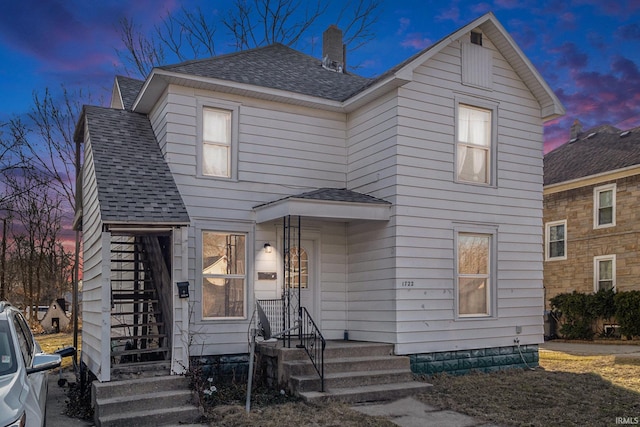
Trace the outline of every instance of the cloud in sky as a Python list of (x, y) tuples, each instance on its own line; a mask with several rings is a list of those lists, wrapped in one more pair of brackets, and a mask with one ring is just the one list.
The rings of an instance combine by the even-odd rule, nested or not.
[[(548, 125), (547, 135), (552, 135), (555, 141), (561, 141), (575, 118), (580, 118), (587, 127), (604, 123), (630, 123), (629, 117), (640, 114), (638, 73), (640, 30), (640, 0), (624, 0), (605, 2), (598, 0), (482, 0), (478, 2), (459, 0), (443, 3), (412, 0), (382, 0), (383, 11), (376, 32), (376, 39), (357, 52), (350, 53), (350, 63), (359, 66), (355, 71), (369, 76), (381, 73), (484, 13), (492, 11), (564, 103), (567, 109), (567, 117)], [(132, 2), (117, 0), (23, 0), (6, 2), (0, 15), (0, 88), (5, 99), (11, 99), (11, 107), (19, 113), (29, 107), (33, 91), (47, 87), (72, 86), (107, 94), (120, 61), (115, 50), (121, 43), (116, 27), (121, 16), (131, 17), (145, 31), (153, 28), (168, 11), (174, 11), (185, 5), (200, 4), (205, 13), (214, 12), (213, 6), (204, 6), (196, 0), (139, 0)], [(6, 116), (6, 111), (0, 109), (0, 123)], [(220, 29), (218, 35), (222, 37), (225, 30)]]

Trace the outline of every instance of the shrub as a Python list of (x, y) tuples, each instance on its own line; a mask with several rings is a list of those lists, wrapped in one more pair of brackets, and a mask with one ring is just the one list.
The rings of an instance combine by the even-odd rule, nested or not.
[(561, 324), (559, 332), (566, 338), (571, 339), (592, 339), (594, 335), (593, 327), (596, 317), (593, 313), (593, 306), (588, 295), (575, 292), (567, 293), (557, 295), (550, 300), (552, 308)]
[(616, 310), (615, 312), (615, 316), (620, 327), (621, 333), (629, 338), (633, 336), (640, 336), (640, 291), (618, 292), (614, 298)]

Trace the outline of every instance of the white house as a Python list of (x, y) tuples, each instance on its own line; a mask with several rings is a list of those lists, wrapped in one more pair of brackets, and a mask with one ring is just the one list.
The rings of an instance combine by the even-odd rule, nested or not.
[[(537, 345), (543, 341), (543, 248), (542, 241), (543, 123), (564, 114), (563, 105), (491, 12), (461, 28), (378, 77), (365, 79), (343, 69), (341, 34), (332, 26), (325, 37), (325, 52), (332, 52), (332, 38), (339, 53), (316, 59), (279, 44), (207, 59), (154, 68), (144, 82), (121, 77), (115, 79), (111, 108), (86, 106), (77, 128), (76, 140), (84, 145), (82, 197), (77, 224), (83, 230), (83, 360), (100, 381), (111, 381), (130, 362), (141, 365), (163, 364), (174, 373), (183, 372), (193, 357), (204, 356), (227, 360), (247, 354), (247, 334), (257, 300), (286, 300), (304, 306), (326, 339), (391, 343), (396, 355), (410, 355), (414, 371), (447, 370), (454, 364), (435, 366), (436, 360), (473, 356), (485, 368), (519, 364), (520, 360), (496, 357), (517, 353), (516, 341), (531, 363), (537, 362)], [(188, 297), (179, 298), (179, 284), (188, 288)]]

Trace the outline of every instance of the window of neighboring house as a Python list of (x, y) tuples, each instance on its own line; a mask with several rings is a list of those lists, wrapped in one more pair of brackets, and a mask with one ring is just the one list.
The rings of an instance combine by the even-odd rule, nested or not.
[(203, 231), (202, 236), (202, 318), (237, 318), (246, 316), (245, 304), (246, 298), (246, 235), (207, 231)]
[(457, 236), (457, 287), (458, 317), (491, 316), (491, 310), (492, 289), (495, 277), (492, 267), (492, 247), (493, 235), (487, 234), (459, 232)]
[(546, 251), (546, 260), (563, 260), (567, 259), (566, 220), (551, 222), (547, 223), (545, 229)]
[(594, 291), (616, 289), (616, 255), (605, 255), (594, 257)]
[(607, 185), (594, 188), (594, 228), (599, 228), (615, 226), (616, 220), (616, 185), (614, 184)]
[(231, 166), (232, 146), (231, 141), (232, 111), (207, 107), (202, 108), (202, 174), (207, 176), (231, 178)]
[(459, 104), (457, 122), (457, 181), (485, 184), (491, 184), (492, 140), (493, 110), (481, 108), (463, 104)]

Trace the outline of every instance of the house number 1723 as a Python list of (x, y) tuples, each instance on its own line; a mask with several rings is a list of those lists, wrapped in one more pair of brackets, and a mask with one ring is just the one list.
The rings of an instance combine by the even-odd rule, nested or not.
[(402, 287), (413, 287), (414, 285), (414, 281), (402, 281), (401, 284)]

